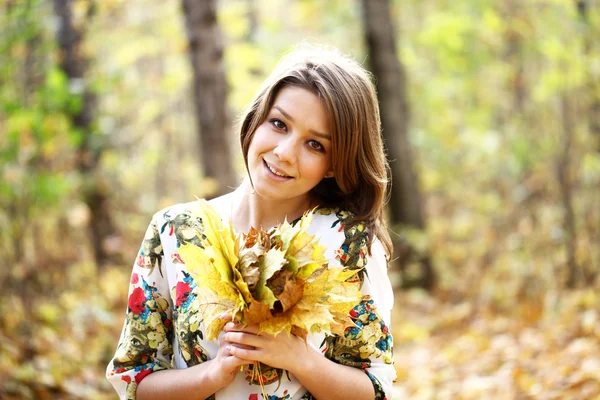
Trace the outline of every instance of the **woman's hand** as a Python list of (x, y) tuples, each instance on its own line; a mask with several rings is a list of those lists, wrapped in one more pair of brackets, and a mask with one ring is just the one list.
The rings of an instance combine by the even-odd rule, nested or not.
[(232, 349), (236, 348), (245, 349), (251, 349), (253, 348), (232, 342), (226, 339), (226, 334), (221, 337), (219, 345), (219, 349), (216, 357), (210, 362), (214, 364), (210, 369), (212, 377), (210, 378), (222, 388), (230, 384), (240, 370), (240, 366), (253, 363), (253, 362), (239, 357), (233, 354)]
[(218, 351), (215, 358), (186, 369), (168, 369), (149, 374), (138, 384), (136, 398), (145, 399), (155, 399), (208, 398), (218, 391), (232, 383), (240, 369), (240, 366), (253, 363), (253, 361), (244, 360), (231, 353), (231, 349), (240, 345), (229, 342), (221, 335)]
[(274, 336), (264, 333), (258, 333), (259, 329), (257, 325), (243, 327), (242, 325), (229, 322), (224, 328), (225, 334), (222, 338), (232, 344), (229, 351), (234, 356), (249, 362), (258, 361), (275, 368), (283, 369), (294, 373), (294, 369), (304, 364), (302, 361), (315, 352), (304, 340), (294, 335), (283, 332), (276, 336)]

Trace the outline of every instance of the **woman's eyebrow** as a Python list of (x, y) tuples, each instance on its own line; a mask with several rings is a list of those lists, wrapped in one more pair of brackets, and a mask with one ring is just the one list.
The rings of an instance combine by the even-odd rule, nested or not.
[[(292, 122), (295, 122), (294, 118), (285, 111), (280, 107), (280, 106), (276, 105), (272, 107), (276, 109), (283, 115), (283, 116)], [(310, 129), (309, 128), (309, 132), (319, 137), (327, 140), (331, 140), (331, 136), (327, 134), (323, 133)]]

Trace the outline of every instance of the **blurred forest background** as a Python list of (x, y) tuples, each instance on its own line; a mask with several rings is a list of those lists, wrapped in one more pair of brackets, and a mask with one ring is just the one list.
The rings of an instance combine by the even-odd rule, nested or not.
[(384, 133), (394, 173), (394, 189), (388, 210), (397, 252), (389, 270), (396, 294), (393, 328), (397, 377), (395, 398), (444, 399), (600, 398), (600, 11), (598, 0), (221, 0), (217, 1), (107, 0), (0, 0), (0, 398), (116, 398), (103, 373), (114, 352), (123, 322), (130, 271), (151, 215), (163, 206), (226, 192), (245, 173), (233, 126), (241, 110), (283, 53), (302, 40), (333, 45), (357, 58), (375, 73), (382, 108)]

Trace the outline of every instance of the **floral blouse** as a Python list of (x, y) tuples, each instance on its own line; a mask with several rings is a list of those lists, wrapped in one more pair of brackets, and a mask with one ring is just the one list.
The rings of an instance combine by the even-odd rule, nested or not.
[[(177, 252), (182, 244), (199, 241), (197, 233), (202, 231), (202, 220), (192, 216), (189, 210), (192, 203), (171, 206), (155, 214), (148, 228), (132, 270), (125, 323), (115, 355), (108, 365), (106, 375), (121, 399), (135, 399), (137, 384), (150, 373), (165, 369), (190, 367), (216, 357), (220, 342), (206, 340), (201, 315), (196, 308), (202, 293)], [(362, 223), (354, 222), (350, 213), (334, 209), (318, 209), (314, 215), (308, 233), (318, 237), (327, 250), (325, 254), (331, 266), (354, 269), (365, 267), (359, 275), (363, 300), (355, 306), (350, 315), (356, 326), (346, 328), (343, 336), (327, 336), (323, 334), (309, 334), (306, 342), (333, 362), (361, 369), (370, 377), (375, 390), (375, 399), (389, 399), (395, 373), (392, 356), (393, 339), (390, 330), (390, 316), (393, 303), (393, 293), (387, 274), (387, 265), (382, 244), (377, 239), (373, 242), (370, 255), (367, 250), (368, 236)], [(261, 368), (261, 376), (270, 400), (289, 399), (315, 399), (290, 372), (271, 368)], [(258, 400), (264, 398), (254, 371), (250, 367), (239, 373), (231, 384), (215, 393), (209, 399), (229, 399)], [(210, 201), (224, 221), (228, 224), (233, 193)]]

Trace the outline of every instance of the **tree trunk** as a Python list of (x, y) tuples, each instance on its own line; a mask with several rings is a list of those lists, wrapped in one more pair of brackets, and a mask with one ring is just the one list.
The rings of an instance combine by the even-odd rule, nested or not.
[(573, 288), (582, 282), (582, 272), (576, 262), (576, 231), (575, 214), (573, 204), (571, 168), (571, 154), (573, 143), (573, 136), (574, 124), (571, 106), (565, 93), (561, 99), (562, 139), (562, 144), (556, 168), (557, 178), (559, 185), (564, 214), (563, 221), (563, 229), (565, 233), (565, 243), (567, 255), (567, 287)]
[[(592, 142), (595, 147), (596, 152), (600, 154), (600, 81), (592, 70), (593, 60), (597, 53), (597, 41), (593, 37), (594, 27), (590, 22), (591, 9), (594, 5), (592, 0), (577, 0), (576, 5), (577, 5), (578, 13), (585, 27), (582, 31), (583, 48), (587, 63), (587, 80), (586, 89), (581, 98), (584, 99), (586, 109), (588, 130), (592, 137)], [(586, 214), (585, 219), (591, 222), (587, 224), (589, 237), (591, 243), (599, 243), (600, 211), (600, 202), (596, 196), (595, 200), (590, 206), (586, 207)], [(592, 285), (598, 278), (600, 273), (600, 269), (596, 266), (592, 264), (588, 270), (584, 272), (586, 284)], [(595, 259), (600, 261), (600, 246), (596, 246), (596, 252)], [(600, 185), (595, 188), (600, 194)]]
[(377, 87), (380, 101), (383, 136), (386, 144), (392, 170), (392, 189), (390, 205), (391, 219), (392, 224), (405, 224), (422, 229), (426, 227), (421, 207), (421, 196), (413, 166), (412, 155), (409, 139), (410, 112), (406, 94), (405, 72), (397, 54), (393, 27), (390, 15), (389, 0), (363, 0), (364, 20), (370, 67), (377, 80)]
[[(589, 89), (588, 110), (588, 126), (591, 134), (595, 141), (596, 151), (600, 152), (600, 96), (599, 94), (600, 84), (592, 72), (588, 68), (588, 85)], [(589, 16), (593, 1), (587, 0), (577, 0), (577, 4), (578, 13), (585, 27), (583, 35), (583, 43), (585, 55), (588, 59), (594, 57), (596, 44), (592, 37), (593, 26), (590, 25)], [(591, 66), (591, 61), (587, 61), (589, 62)]]
[(230, 191), (237, 183), (231, 156), (227, 112), (227, 86), (223, 63), (223, 47), (221, 34), (218, 24), (215, 0), (182, 0), (183, 9), (189, 46), (189, 55), (193, 72), (193, 86), (195, 106), (195, 111), (198, 123), (202, 165), (205, 177), (214, 179), (218, 184), (216, 196)]
[[(61, 51), (60, 67), (67, 76), (72, 86), (83, 86), (82, 102), (81, 109), (73, 117), (73, 125), (82, 131), (81, 143), (77, 150), (77, 167), (82, 177), (83, 187), (83, 200), (90, 209), (91, 215), (89, 228), (96, 262), (100, 267), (109, 262), (115, 253), (114, 249), (109, 249), (107, 245), (117, 237), (113, 222), (106, 188), (97, 177), (97, 169), (100, 157), (104, 146), (96, 142), (92, 145), (93, 123), (95, 119), (96, 107), (96, 98), (86, 87), (85, 75), (87, 67), (87, 63), (81, 51), (81, 47), (85, 30), (75, 28), (72, 11), (72, 0), (54, 0), (54, 9), (58, 22), (57, 40)], [(93, 11), (93, 3), (90, 3), (87, 19), (91, 18)], [(83, 28), (88, 24), (82, 24)]]
[(259, 25), (258, 16), (258, 10), (256, 0), (247, 0), (247, 6), (248, 8), (246, 17), (248, 21), (249, 25), (248, 32), (246, 36), (246, 41), (253, 43), (257, 42), (256, 41), (256, 37)]
[(517, 114), (524, 115), (525, 106), (528, 102), (528, 88), (525, 81), (524, 48), (523, 37), (517, 26), (516, 21), (522, 20), (522, 3), (518, 0), (511, 0), (499, 3), (499, 9), (501, 18), (508, 22), (504, 34), (506, 46), (504, 53), (504, 58), (507, 64), (511, 66), (508, 79), (509, 89), (512, 95), (512, 109), (508, 111), (509, 115)]
[[(391, 225), (407, 225), (423, 230), (426, 226), (425, 218), (421, 207), (421, 195), (416, 175), (413, 166), (413, 158), (409, 138), (410, 111), (406, 93), (406, 81), (405, 72), (397, 54), (394, 28), (392, 22), (389, 0), (362, 0), (364, 25), (370, 67), (377, 80), (377, 87), (379, 96), (383, 135), (386, 145), (392, 173), (392, 184), (391, 197), (389, 205), (391, 221)], [(420, 262), (422, 271), (419, 286), (432, 287), (434, 283), (434, 275), (428, 255), (420, 255)]]

